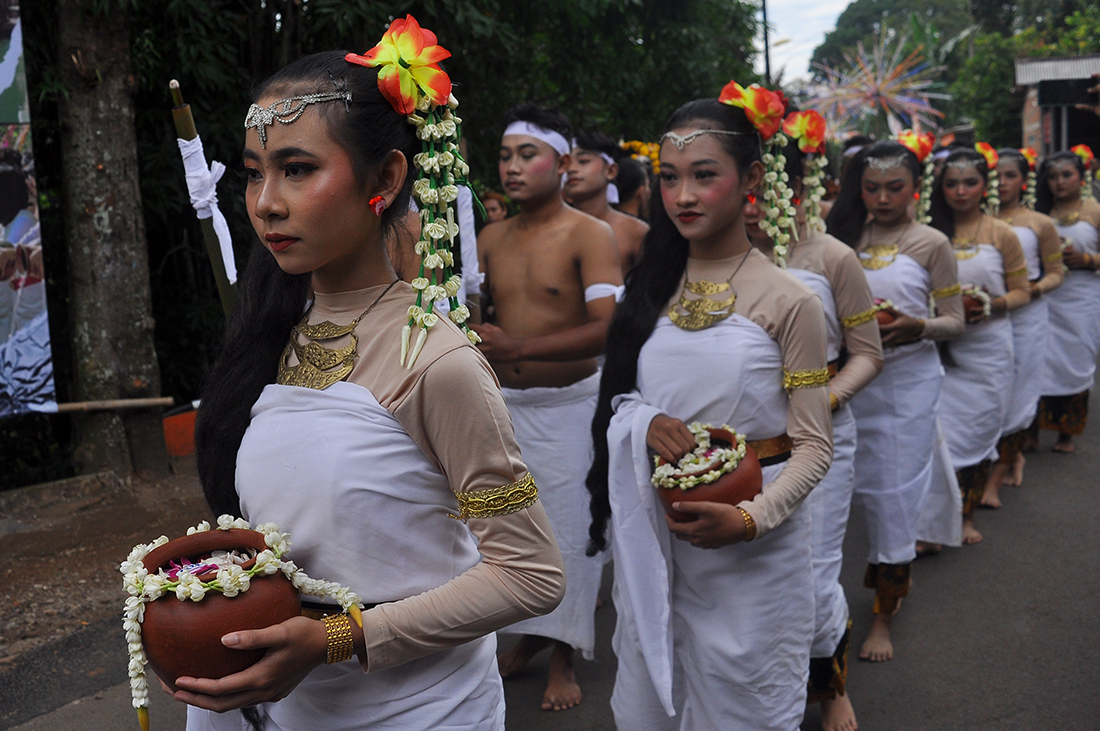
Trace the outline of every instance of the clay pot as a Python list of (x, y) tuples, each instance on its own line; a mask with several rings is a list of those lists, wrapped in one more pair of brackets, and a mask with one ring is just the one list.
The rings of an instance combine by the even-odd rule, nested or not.
[[(900, 315), (899, 311), (892, 307), (888, 307), (884, 309), (878, 310), (875, 314), (876, 320), (879, 326), (887, 325), (893, 323)], [(884, 304), (886, 300), (875, 299), (874, 304), (877, 306)]]
[[(253, 577), (248, 590), (229, 599), (217, 591), (208, 592), (201, 601), (178, 600), (173, 592), (146, 604), (142, 629), (143, 644), (149, 665), (159, 678), (175, 691), (174, 679), (182, 676), (217, 679), (246, 669), (261, 659), (267, 650), (236, 650), (225, 647), (220, 638), (231, 631), (261, 629), (280, 623), (301, 613), (299, 593), (281, 571), (271, 575)], [(217, 550), (253, 549), (261, 551), (267, 548), (263, 534), (255, 531), (234, 529), (229, 531), (211, 530), (176, 539), (150, 552), (142, 562), (148, 571), (154, 573), (182, 557), (198, 560)], [(247, 569), (255, 563), (253, 559), (242, 566)]]
[[(701, 484), (688, 489), (656, 487), (658, 497), (665, 511), (676, 522), (688, 522), (696, 519), (696, 515), (675, 510), (671, 505), (675, 502), (715, 502), (735, 505), (746, 500), (750, 500), (762, 491), (762, 475), (760, 463), (755, 452), (751, 446), (746, 446), (745, 456), (734, 470), (721, 476), (718, 480), (708, 484)], [(708, 430), (711, 436), (712, 444), (719, 444), (725, 447), (734, 445), (734, 437), (729, 431), (713, 428)], [(700, 476), (706, 472), (693, 473)]]

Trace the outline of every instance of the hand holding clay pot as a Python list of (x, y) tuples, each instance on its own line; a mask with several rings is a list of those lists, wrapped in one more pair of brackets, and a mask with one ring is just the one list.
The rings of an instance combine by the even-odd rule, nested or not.
[[(744, 455), (732, 470), (722, 474), (712, 481), (684, 488), (675, 485), (670, 487), (656, 486), (657, 495), (666, 513), (675, 521), (681, 522), (695, 520), (695, 515), (676, 510), (672, 506), (675, 502), (714, 502), (732, 505), (751, 499), (762, 491), (762, 471), (755, 451), (746, 444)], [(703, 427), (710, 436), (710, 442), (715, 448), (726, 449), (735, 448), (739, 442), (737, 436), (729, 430)], [(717, 468), (713, 465), (707, 464), (695, 472), (675, 471), (672, 476), (675, 481), (687, 483), (702, 479)], [(657, 461), (658, 467), (669, 464), (660, 457)], [(693, 431), (697, 431), (701, 425), (692, 424)], [(707, 450), (703, 450), (701, 455), (705, 459)]]
[[(172, 689), (176, 691), (175, 680), (182, 676), (217, 679), (242, 671), (263, 658), (264, 650), (236, 650), (224, 646), (220, 639), (230, 632), (265, 628), (301, 614), (299, 593), (281, 571), (269, 575), (252, 577), (248, 590), (229, 598), (217, 592), (208, 592), (201, 601), (179, 600), (173, 592), (147, 604), (141, 630), (149, 666)], [(197, 566), (214, 551), (252, 550), (259, 552), (267, 548), (263, 534), (249, 530), (218, 530), (198, 533), (171, 541), (150, 552), (142, 561), (151, 575), (162, 569), (170, 571), (183, 560)], [(214, 579), (215, 570), (195, 575), (201, 582)], [(240, 565), (246, 570), (254, 565), (255, 558)]]

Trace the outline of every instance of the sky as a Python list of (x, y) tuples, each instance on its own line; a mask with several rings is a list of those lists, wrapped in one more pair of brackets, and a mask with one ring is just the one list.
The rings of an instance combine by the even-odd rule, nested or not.
[[(849, 4), (851, 0), (767, 0), (772, 73), (774, 78), (782, 67), (786, 67), (785, 81), (808, 77), (809, 60), (814, 50), (824, 39), (825, 34), (835, 29), (836, 20)], [(762, 75), (764, 70), (762, 33), (756, 41), (761, 51), (756, 68)], [(788, 38), (788, 42), (775, 44)]]

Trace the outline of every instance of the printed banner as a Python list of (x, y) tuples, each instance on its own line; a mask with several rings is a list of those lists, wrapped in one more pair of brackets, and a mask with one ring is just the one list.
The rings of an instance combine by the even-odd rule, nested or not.
[(57, 411), (42, 259), (42, 252), (23, 54), (22, 30), (18, 12), (18, 0), (0, 0), (4, 15), (0, 17), (0, 417), (33, 411), (52, 412)]

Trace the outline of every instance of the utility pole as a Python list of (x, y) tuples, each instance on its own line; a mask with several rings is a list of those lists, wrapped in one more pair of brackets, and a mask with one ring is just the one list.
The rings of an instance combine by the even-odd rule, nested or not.
[(766, 4), (766, 0), (762, 0), (763, 23), (764, 45), (765, 75), (765, 85), (770, 87), (771, 83), (770, 60), (769, 38), (767, 14)]

